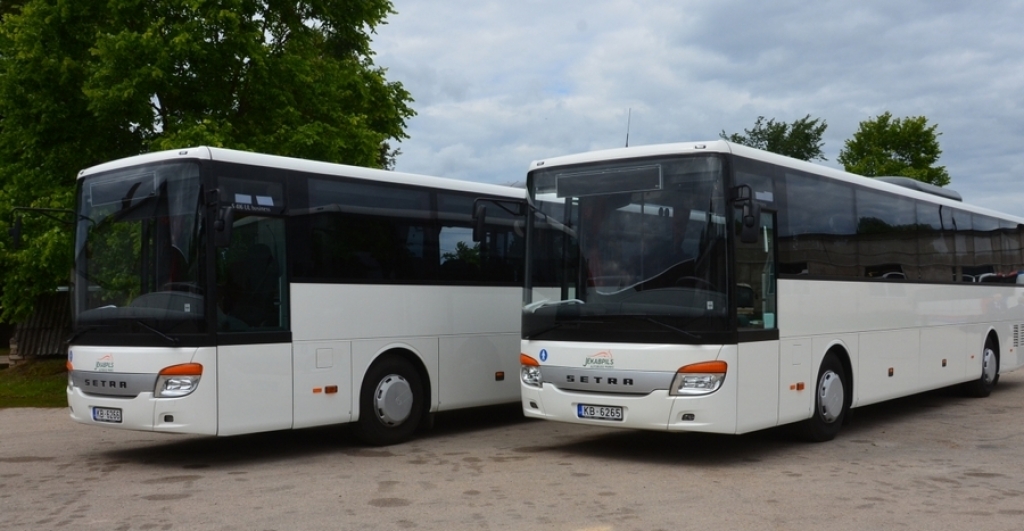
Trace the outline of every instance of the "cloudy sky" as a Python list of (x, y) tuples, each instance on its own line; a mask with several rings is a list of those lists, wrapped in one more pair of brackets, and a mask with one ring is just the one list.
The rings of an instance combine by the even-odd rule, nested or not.
[(717, 139), (720, 132), (741, 133), (761, 116), (789, 123), (806, 115), (827, 121), (823, 164), (838, 167), (837, 154), (862, 122), (889, 110), (895, 117), (924, 116), (939, 129), (943, 164), (965, 201), (1024, 217), (1024, 2), (1017, 0), (954, 1), (938, 0), (787, 0), (757, 1), (632, 0), (393, 0), (396, 11), (374, 36), (375, 62), (412, 93), (417, 116), (409, 120), (397, 170), (503, 184), (522, 180), (531, 160), (625, 145), (627, 114), (631, 108), (630, 145)]

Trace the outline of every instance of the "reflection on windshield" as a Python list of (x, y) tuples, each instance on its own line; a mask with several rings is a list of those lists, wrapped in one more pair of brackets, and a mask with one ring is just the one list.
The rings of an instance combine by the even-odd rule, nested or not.
[(80, 184), (78, 204), (81, 215), (76, 235), (74, 294), (75, 323), (77, 328), (118, 325), (137, 332), (159, 335), (201, 331), (203, 323), (202, 213), (199, 200), (201, 192), (198, 168), (195, 164), (164, 164), (130, 169), (85, 178)]
[[(597, 328), (603, 333), (612, 330), (635, 332), (651, 330), (695, 337), (693, 332), (725, 330), (728, 322), (728, 287), (726, 265), (726, 194), (719, 158), (706, 156), (646, 161), (642, 164), (617, 163), (607, 168), (590, 166), (585, 175), (601, 175), (600, 183), (589, 189), (579, 173), (557, 167), (531, 174), (530, 191), (539, 212), (534, 216), (530, 238), (530, 274), (524, 310), (524, 335), (528, 337), (554, 330), (566, 335), (568, 328), (580, 331), (583, 340)], [(571, 186), (558, 187), (559, 175), (572, 175)], [(635, 182), (639, 190), (631, 190), (630, 183)], [(656, 166), (660, 180), (654, 178)]]

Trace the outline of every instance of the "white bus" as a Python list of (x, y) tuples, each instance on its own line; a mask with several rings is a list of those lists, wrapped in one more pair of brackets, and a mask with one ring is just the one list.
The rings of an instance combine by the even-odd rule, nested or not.
[(988, 395), (1003, 372), (1021, 367), (1024, 315), (1024, 244), (1024, 220), (961, 203), (957, 194), (912, 181), (917, 190), (721, 141), (609, 150), (537, 161), (530, 166), (527, 188), (532, 214), (528, 217), (526, 290), (522, 319), (521, 385), (523, 410), (528, 417), (599, 426), (738, 434), (790, 423), (802, 423), (802, 430), (811, 440), (832, 440), (853, 408), (960, 383), (972, 395)]
[(436, 411), (519, 401), (518, 355), (524, 245), (521, 219), (494, 208), (483, 241), (474, 243), (471, 217), (476, 199), (524, 201), (524, 190), (206, 147), (139, 155), (79, 172), (73, 280), (73, 334), (70, 342), (68, 399), (74, 421), (101, 427), (221, 436), (353, 422), (360, 437), (371, 445), (404, 441)]

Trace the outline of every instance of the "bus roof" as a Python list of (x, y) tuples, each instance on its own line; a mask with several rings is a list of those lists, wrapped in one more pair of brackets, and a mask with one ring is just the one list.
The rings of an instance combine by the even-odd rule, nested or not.
[(961, 202), (947, 195), (939, 195), (909, 188), (874, 178), (857, 175), (833, 168), (722, 140), (714, 140), (702, 142), (671, 143), (601, 150), (537, 160), (530, 164), (529, 171), (561, 166), (603, 161), (674, 155), (701, 153), (717, 153), (732, 154), (759, 161), (764, 162), (891, 193), (998, 218), (1024, 225), (1024, 218), (1014, 216)]
[(78, 174), (79, 179), (91, 175), (138, 165), (171, 160), (193, 159), (208, 160), (290, 170), (334, 176), (339, 176), (400, 184), (425, 186), (494, 195), (501, 195), (522, 199), (523, 191), (509, 186), (414, 174), (272, 155), (220, 148), (202, 146), (196, 147), (149, 153), (108, 162), (82, 170)]

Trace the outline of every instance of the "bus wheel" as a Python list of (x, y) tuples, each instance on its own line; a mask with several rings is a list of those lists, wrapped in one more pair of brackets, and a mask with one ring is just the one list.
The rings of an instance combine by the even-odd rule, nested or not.
[(986, 342), (983, 352), (982, 359), (982, 369), (980, 378), (968, 383), (964, 384), (963, 390), (967, 396), (980, 398), (989, 396), (998, 382), (999, 372), (999, 357), (994, 343), (990, 337)]
[(828, 352), (823, 359), (816, 382), (814, 410), (811, 417), (803, 423), (802, 430), (804, 438), (813, 442), (831, 441), (839, 433), (848, 409), (846, 395), (846, 380), (844, 368), (836, 355)]
[(397, 357), (389, 356), (373, 364), (367, 372), (362, 384), (360, 394), (360, 417), (356, 427), (356, 434), (364, 443), (380, 446), (394, 444), (407, 440), (416, 429), (423, 417), (424, 407), (424, 396), (422, 383), (419, 374), (409, 361)]

